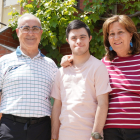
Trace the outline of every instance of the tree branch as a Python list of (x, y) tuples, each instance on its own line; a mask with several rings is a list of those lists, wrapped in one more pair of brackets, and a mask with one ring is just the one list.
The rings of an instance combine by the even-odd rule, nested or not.
[(140, 11), (137, 12), (131, 15), (127, 15), (132, 18), (132, 17), (139, 16), (140, 16)]
[[(126, 15), (129, 16), (131, 19), (133, 17), (140, 16), (140, 11), (139, 11), (135, 13), (130, 15)], [(110, 17), (114, 15), (112, 14), (108, 14), (106, 13), (108, 17), (99, 17), (101, 18), (99, 19), (104, 21)], [(85, 11), (81, 9), (74, 5), (73, 7), (82, 12), (83, 12)]]
[(104, 21), (108, 19), (110, 17), (99, 17), (101, 18), (99, 19)]
[[(140, 16), (140, 11), (139, 11), (135, 13), (130, 15), (126, 15), (129, 16), (131, 19), (133, 17)], [(99, 19), (104, 21), (110, 17), (111, 16), (107, 17), (99, 17), (101, 18)]]

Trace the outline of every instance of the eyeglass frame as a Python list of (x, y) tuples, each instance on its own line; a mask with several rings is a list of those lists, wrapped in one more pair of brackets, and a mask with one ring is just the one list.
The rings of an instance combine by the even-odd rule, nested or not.
[[(28, 27), (29, 29), (30, 30), (26, 33), (29, 33), (32, 28), (35, 27), (40, 28), (38, 29), (42, 30), (42, 27), (36, 26), (30, 27), (25, 25), (23, 26), (18, 27), (18, 29), (22, 29), (24, 27)], [(38, 34), (40, 32), (39, 30)], [(33, 33), (34, 33), (34, 32), (33, 31)]]

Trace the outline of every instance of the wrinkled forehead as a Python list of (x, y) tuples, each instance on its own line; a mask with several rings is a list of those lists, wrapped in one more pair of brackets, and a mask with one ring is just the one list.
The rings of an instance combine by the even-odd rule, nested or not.
[(119, 29), (117, 30), (122, 29), (126, 29), (125, 24), (121, 21), (120, 20), (118, 21), (113, 22), (108, 25), (108, 33), (110, 30), (111, 26), (116, 25), (118, 25), (115, 27)]
[(20, 21), (18, 26), (31, 26), (29, 27), (36, 26), (41, 26), (37, 18), (33, 16), (25, 16), (27, 17), (23, 17)]

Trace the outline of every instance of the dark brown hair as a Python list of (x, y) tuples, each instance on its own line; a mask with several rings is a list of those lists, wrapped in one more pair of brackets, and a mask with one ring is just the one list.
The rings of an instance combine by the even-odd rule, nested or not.
[(76, 29), (85, 28), (85, 29), (87, 32), (90, 39), (90, 35), (91, 35), (89, 27), (83, 22), (79, 20), (74, 20), (70, 22), (67, 27), (66, 32), (66, 36), (68, 40), (69, 33), (71, 30)]
[(114, 16), (109, 18), (104, 22), (103, 27), (103, 34), (104, 44), (106, 52), (106, 54), (107, 58), (111, 61), (117, 56), (116, 52), (114, 50), (110, 51), (109, 49), (110, 45), (108, 38), (109, 34), (109, 27), (112, 23), (117, 22), (118, 22), (125, 27), (125, 28), (128, 32), (133, 34), (132, 39), (133, 47), (130, 47), (130, 52), (127, 53), (130, 54), (136, 54), (140, 52), (140, 38), (137, 32), (137, 31), (136, 27), (134, 23), (131, 19), (131, 18), (125, 15), (114, 15)]

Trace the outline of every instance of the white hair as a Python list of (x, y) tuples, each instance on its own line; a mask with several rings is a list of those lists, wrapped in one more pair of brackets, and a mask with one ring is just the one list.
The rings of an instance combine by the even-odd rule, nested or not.
[(27, 17), (31, 17), (31, 16), (36, 18), (40, 24), (41, 26), (41, 22), (39, 18), (38, 18), (34, 15), (30, 13), (27, 13), (23, 14), (20, 18), (19, 16), (18, 23), (18, 28), (20, 23), (22, 19), (22, 18)]

